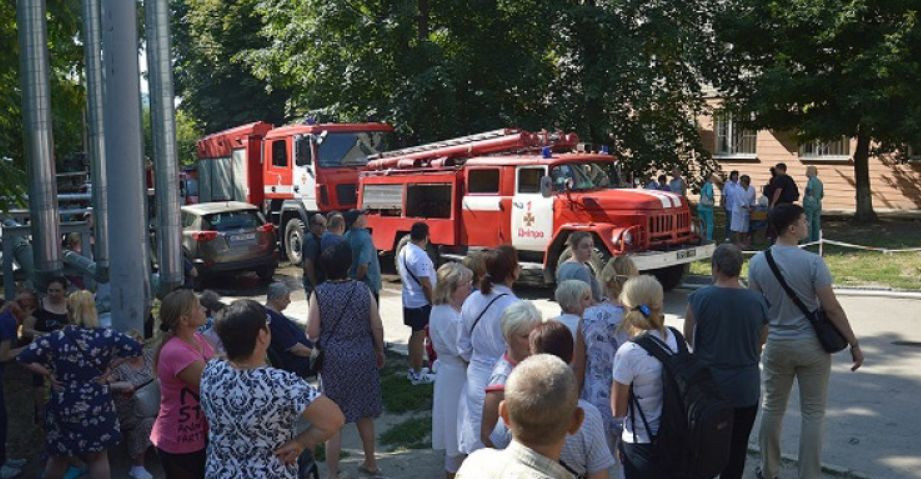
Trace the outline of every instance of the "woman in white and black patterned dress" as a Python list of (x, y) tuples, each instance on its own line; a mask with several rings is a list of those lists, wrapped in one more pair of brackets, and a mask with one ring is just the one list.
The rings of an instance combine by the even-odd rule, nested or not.
[[(250, 478), (273, 479), (296, 479), (298, 475), (297, 459), (304, 450), (313, 448), (337, 432), (344, 423), (344, 417), (337, 406), (296, 374), (269, 367), (265, 364), (266, 352), (271, 341), (269, 318), (260, 304), (251, 300), (237, 300), (229, 306), (214, 325), (227, 354), (227, 360), (212, 360), (205, 367), (201, 381), (201, 407), (209, 423), (209, 441), (207, 446), (206, 479)], [(295, 423), (301, 415), (312, 425), (299, 435), (295, 431)]]
[[(376, 303), (366, 284), (347, 278), (352, 259), (350, 246), (344, 242), (321, 252), (320, 263), (327, 277), (327, 281), (317, 287), (309, 304), (307, 332), (309, 337), (315, 338), (324, 355), (320, 378), (321, 390), (342, 409), (347, 423), (355, 422), (363, 444), (364, 460), (358, 471), (373, 476), (380, 474), (375, 457), (374, 418), (380, 415), (382, 408), (379, 368), (384, 365), (383, 330)], [(337, 477), (341, 438), (337, 433), (326, 443), (326, 462), (329, 477)]]

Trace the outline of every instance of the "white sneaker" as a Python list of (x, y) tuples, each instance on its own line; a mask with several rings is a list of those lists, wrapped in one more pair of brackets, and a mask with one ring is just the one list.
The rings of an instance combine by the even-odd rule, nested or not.
[(0, 479), (10, 479), (19, 476), (21, 472), (20, 468), (4, 464), (0, 470)]
[(128, 476), (133, 479), (154, 479), (153, 475), (143, 467), (134, 467), (129, 471)]
[(411, 385), (430, 384), (435, 382), (435, 378), (432, 374), (416, 373), (413, 372), (410, 378)]

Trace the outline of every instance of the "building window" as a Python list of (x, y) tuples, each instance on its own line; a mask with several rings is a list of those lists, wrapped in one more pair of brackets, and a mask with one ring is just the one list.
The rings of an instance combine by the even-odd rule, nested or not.
[(756, 144), (757, 132), (752, 130), (742, 128), (741, 126), (734, 122), (730, 113), (720, 113), (715, 116), (716, 146), (714, 155), (718, 158), (736, 157), (747, 158), (754, 158), (756, 154)]
[(850, 140), (845, 136), (840, 139), (835, 141), (827, 141), (813, 140), (800, 145), (799, 151), (799, 155), (804, 158), (815, 159), (839, 159), (844, 160), (849, 159), (850, 155), (849, 151), (850, 145)]

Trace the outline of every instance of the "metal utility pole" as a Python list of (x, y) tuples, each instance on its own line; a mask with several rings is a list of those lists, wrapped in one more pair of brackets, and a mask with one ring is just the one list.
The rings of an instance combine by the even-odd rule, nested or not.
[(92, 188), (93, 220), (95, 241), (94, 246), (94, 258), (99, 278), (104, 283), (108, 273), (109, 259), (108, 236), (108, 192), (106, 172), (103, 109), (103, 71), (101, 54), (102, 36), (99, 0), (83, 0), (84, 53), (86, 77), (88, 130), (87, 139)]
[(183, 283), (183, 272), (181, 242), (180, 201), (178, 185), (179, 174), (174, 103), (174, 93), (170, 49), (169, 26), (169, 2), (165, 0), (145, 0), (147, 51), (151, 107), (151, 119), (155, 178), (159, 280), (157, 286), (157, 295), (164, 294)]
[(138, 55), (137, 2), (133, 0), (102, 0), (104, 86), (105, 91), (104, 106), (105, 154), (109, 204), (118, 206), (108, 210), (109, 225), (116, 227), (109, 230), (111, 303), (111, 310), (114, 328), (123, 331), (132, 330), (141, 331), (148, 312), (150, 296), (150, 270), (146, 202), (146, 191), (142, 145)]
[(46, 5), (45, 0), (17, 0), (17, 20), (20, 50), (20, 69), (22, 90), (23, 120), (26, 159), (28, 167), (28, 187), (30, 219), (36, 280), (41, 286), (51, 275), (59, 275), (62, 269), (60, 228), (58, 222), (57, 190), (52, 128), (49, 70), (49, 56), (47, 46), (47, 27), (45, 17)]

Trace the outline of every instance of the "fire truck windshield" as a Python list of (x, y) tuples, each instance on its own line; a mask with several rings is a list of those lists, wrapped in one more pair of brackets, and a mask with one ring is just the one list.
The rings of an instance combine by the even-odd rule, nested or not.
[(329, 132), (319, 135), (317, 142), (318, 160), (318, 166), (323, 167), (362, 166), (368, 163), (368, 157), (386, 150), (388, 145), (389, 132)]
[(555, 191), (564, 191), (567, 187), (571, 190), (578, 191), (597, 189), (616, 188), (621, 186), (616, 166), (613, 161), (594, 161), (592, 162), (577, 162), (560, 164), (552, 167), (550, 173)]

